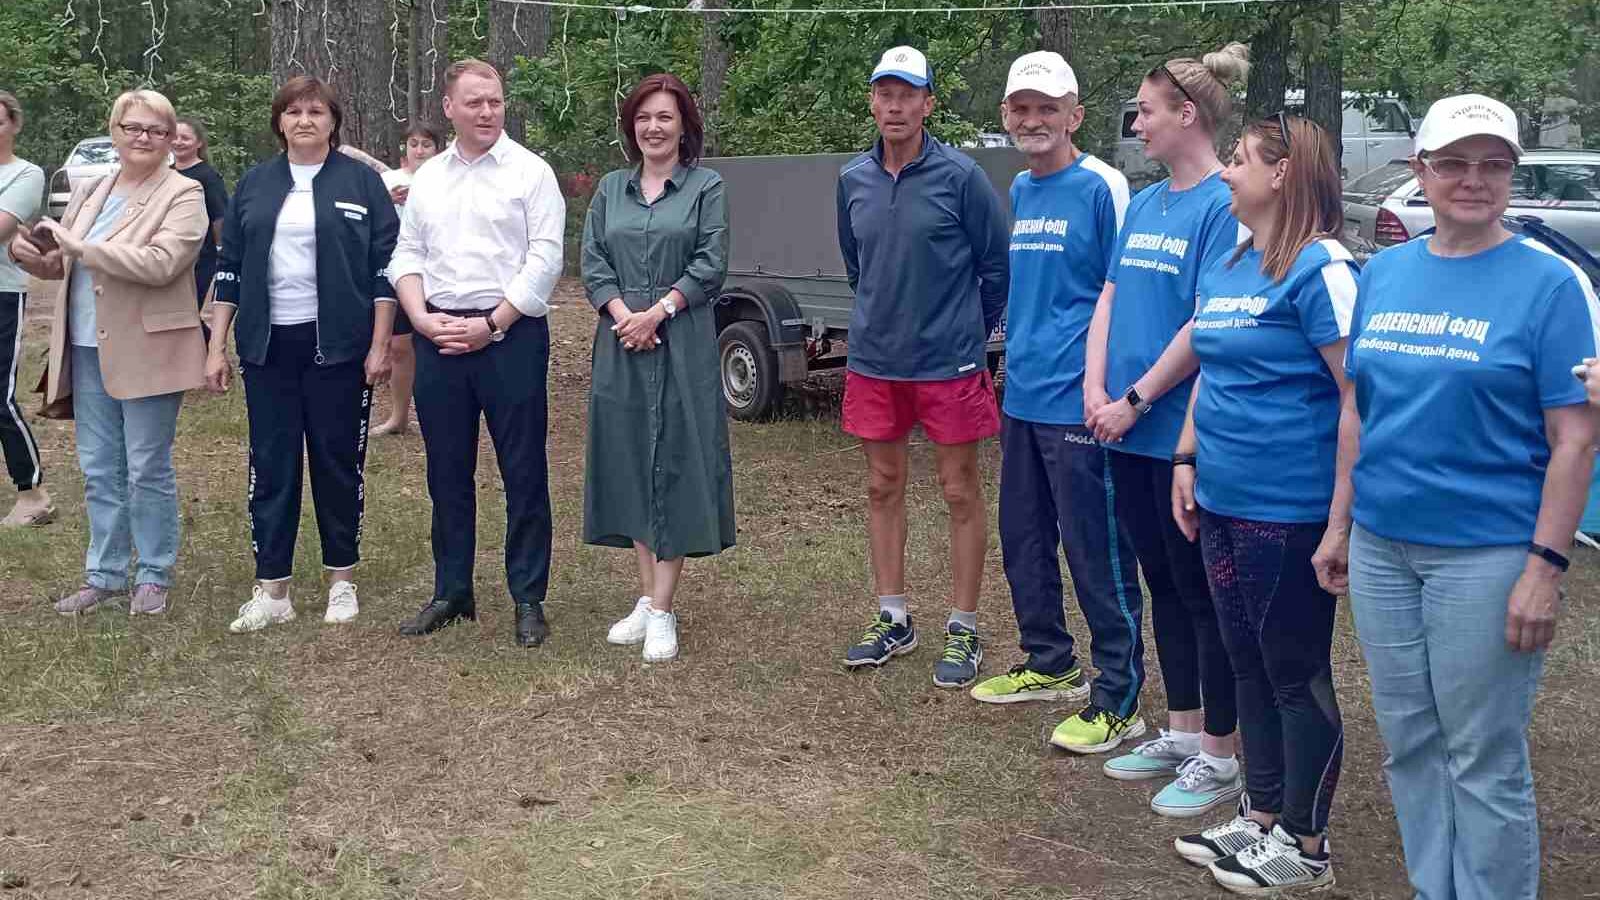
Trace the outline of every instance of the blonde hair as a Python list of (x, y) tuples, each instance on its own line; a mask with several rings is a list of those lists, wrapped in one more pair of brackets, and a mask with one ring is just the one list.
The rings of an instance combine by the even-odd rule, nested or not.
[(146, 108), (164, 121), (170, 134), (176, 130), (177, 119), (173, 104), (162, 94), (152, 90), (141, 89), (123, 92), (113, 102), (108, 119), (108, 134), (114, 134), (122, 118), (132, 109), (136, 107)]
[[(1205, 54), (1202, 59), (1184, 58), (1173, 59), (1156, 68), (1145, 78), (1166, 91), (1170, 108), (1176, 108), (1187, 100), (1194, 103), (1199, 124), (1209, 134), (1215, 135), (1232, 114), (1233, 104), (1230, 86), (1243, 81), (1247, 77), (1250, 66), (1248, 45), (1232, 41), (1217, 51)], [(1163, 67), (1171, 78), (1159, 74)]]
[(451, 64), (445, 71), (445, 95), (451, 95), (458, 80), (465, 74), (472, 74), (487, 78), (492, 78), (504, 85), (503, 78), (495, 67), (488, 63), (475, 58), (465, 58)]

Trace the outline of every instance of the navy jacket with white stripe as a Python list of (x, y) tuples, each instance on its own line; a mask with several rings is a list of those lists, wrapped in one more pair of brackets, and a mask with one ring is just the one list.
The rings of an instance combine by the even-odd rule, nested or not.
[[(399, 218), (378, 172), (333, 150), (312, 182), (316, 243), (318, 365), (331, 365), (365, 357), (371, 345), (374, 301), (395, 296), (385, 273), (398, 236)], [(214, 301), (237, 306), (234, 324), (236, 347), (241, 360), (258, 366), (265, 362), (270, 334), (269, 265), (277, 218), (293, 184), (286, 153), (247, 170), (239, 181), (224, 218), (221, 250)]]

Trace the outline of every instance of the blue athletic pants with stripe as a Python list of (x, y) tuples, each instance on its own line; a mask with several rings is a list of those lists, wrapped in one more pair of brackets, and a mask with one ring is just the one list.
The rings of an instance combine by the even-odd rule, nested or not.
[(1123, 717), (1134, 713), (1145, 676), (1141, 627), (1143, 602), (1134, 545), (1118, 519), (1106, 452), (1083, 426), (1042, 425), (1004, 416), (1002, 428), (1002, 463), (999, 508), (999, 528), (1005, 568), (1028, 668), (1047, 675), (1063, 675), (1077, 665), (1074, 638), (1067, 629), (1058, 548), (1064, 547), (1074, 592), (1090, 634), (1090, 655), (1098, 674), (1092, 685), (1092, 702)]

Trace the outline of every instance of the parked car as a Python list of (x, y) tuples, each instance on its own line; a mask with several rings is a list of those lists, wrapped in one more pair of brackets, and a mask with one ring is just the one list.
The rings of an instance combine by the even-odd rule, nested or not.
[[(1531, 150), (1522, 155), (1513, 177), (1508, 216), (1532, 216), (1572, 239), (1592, 253), (1600, 256), (1600, 152), (1557, 150)], [(1346, 184), (1343, 200), (1345, 236), (1358, 245), (1376, 249), (1404, 242), (1434, 225), (1434, 215), (1406, 160), (1397, 158)]]
[[(1342, 131), (1343, 159), (1343, 178), (1356, 178), (1392, 159), (1408, 155), (1415, 131), (1412, 117), (1404, 102), (1397, 97), (1345, 92)], [(1145, 157), (1142, 144), (1132, 127), (1137, 114), (1137, 101), (1132, 99), (1124, 102), (1120, 116), (1120, 136), (1114, 156), (1114, 163), (1124, 174), (1136, 190), (1165, 176), (1164, 168)], [(1302, 114), (1304, 107), (1304, 92), (1300, 90), (1285, 91), (1284, 108), (1292, 114)]]
[[(810, 371), (843, 367), (847, 360), (848, 329), (854, 300), (837, 242), (836, 188), (840, 169), (855, 153), (711, 158), (702, 161), (724, 179), (729, 218), (740, 226), (731, 242), (728, 275), (716, 306), (722, 385), (728, 412), (735, 420), (766, 418), (779, 408), (786, 384), (804, 381)], [(1007, 217), (1011, 179), (1027, 165), (1019, 152), (1011, 146), (963, 150), (980, 164), (997, 191)], [(990, 372), (998, 370), (1004, 348), (1004, 323), (990, 336), (987, 348)]]
[(108, 174), (116, 168), (118, 159), (111, 137), (103, 136), (81, 140), (68, 155), (62, 166), (55, 171), (49, 182), (48, 213), (53, 218), (59, 219), (64, 213), (69, 201), (73, 187), (80, 179)]

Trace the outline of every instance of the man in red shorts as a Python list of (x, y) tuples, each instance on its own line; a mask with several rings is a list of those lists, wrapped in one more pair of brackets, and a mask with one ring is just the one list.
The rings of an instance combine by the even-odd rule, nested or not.
[(839, 242), (855, 298), (851, 319), (842, 428), (862, 440), (869, 468), (868, 533), (879, 611), (860, 640), (846, 651), (846, 666), (879, 665), (916, 647), (917, 639), (905, 598), (904, 555), (907, 532), (905, 505), (908, 434), (918, 423), (936, 447), (938, 474), (948, 508), (953, 586), (944, 652), (934, 667), (935, 685), (964, 688), (976, 679), (982, 656), (975, 620), (987, 539), (986, 506), (977, 464), (979, 440), (998, 434), (1000, 425), (993, 385), (985, 364), (985, 340), (1003, 315), (1008, 289), (1008, 226), (998, 196), (984, 173), (971, 158), (932, 137), (923, 127), (935, 104), (933, 75), (924, 54), (907, 46), (886, 51), (871, 78), (870, 106), (880, 137), (872, 148), (842, 168), (837, 190)]

